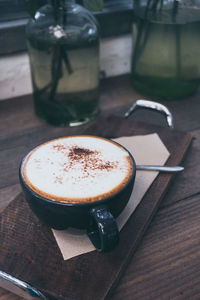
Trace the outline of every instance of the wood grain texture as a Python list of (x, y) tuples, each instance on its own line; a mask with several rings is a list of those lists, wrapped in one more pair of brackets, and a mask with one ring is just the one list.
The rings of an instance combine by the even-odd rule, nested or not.
[(8, 186), (5, 188), (0, 189), (0, 200), (1, 198), (0, 205), (0, 212), (3, 211), (10, 202), (21, 192), (21, 188), (19, 183), (16, 183), (18, 184)]
[(169, 192), (168, 190), (168, 195), (167, 199), (164, 204), (165, 206), (173, 202), (179, 201), (181, 199), (185, 199), (191, 197), (192, 195), (196, 195), (200, 193), (200, 187), (198, 178), (200, 177), (200, 165), (199, 161), (200, 147), (200, 130), (195, 130), (197, 131), (192, 132), (194, 139), (192, 145), (188, 151), (188, 155), (186, 157), (184, 161), (184, 165), (185, 169), (183, 173), (177, 174), (176, 179), (171, 186)]
[(121, 299), (132, 299), (136, 300), (143, 299), (147, 300), (150, 299), (199, 299), (200, 291), (199, 279), (200, 277), (200, 245), (199, 240), (200, 224), (199, 220), (200, 202), (200, 195), (191, 199), (178, 202), (159, 210), (148, 230), (148, 235), (146, 235), (139, 247), (127, 269), (119, 285), (114, 292), (112, 299), (118, 300)]
[[(21, 194), (2, 212), (0, 226), (0, 240), (1, 246), (0, 269), (18, 278), (26, 281), (47, 295), (61, 299), (81, 299), (84, 292), (84, 300), (94, 299), (99, 300), (109, 296), (110, 292), (120, 277), (149, 224), (161, 201), (173, 176), (170, 174), (161, 174), (154, 182), (141, 203), (120, 234), (120, 242), (118, 247), (110, 253), (102, 254), (95, 252), (76, 257), (68, 261), (63, 261), (61, 254), (50, 229), (40, 222), (37, 219), (30, 210)], [(152, 125), (147, 126), (143, 123), (139, 123), (132, 120), (125, 120), (119, 117), (106, 114), (102, 114), (91, 123), (89, 127), (85, 128), (81, 133), (109, 137), (116, 137), (124, 135), (130, 135), (145, 134), (153, 132), (158, 132), (171, 154), (168, 164), (178, 164), (182, 159), (192, 140), (192, 136), (187, 134)], [(30, 131), (28, 138), (26, 133), (20, 137), (22, 139), (20, 145), (18, 140), (16, 147), (5, 139), (5, 143), (9, 143), (10, 150), (5, 144), (4, 146), (7, 150), (1, 150), (2, 164), (8, 157), (10, 164), (7, 175), (1, 177), (2, 188), (7, 184), (6, 180), (10, 175), (9, 184), (16, 184), (17, 176), (17, 170), (22, 154), (40, 140), (52, 138), (56, 135), (63, 135), (63, 129), (60, 129), (59, 134), (45, 128), (38, 128), (31, 132), (31, 142), (27, 143), (30, 138)], [(13, 173), (9, 174), (9, 169), (13, 169)], [(13, 167), (14, 163), (16, 168)]]
[(18, 296), (8, 292), (5, 290), (1, 288), (0, 289), (0, 300), (6, 300), (4, 299), (9, 300), (21, 300), (22, 298)]
[[(199, 92), (186, 100), (165, 102), (160, 100), (170, 109), (175, 119), (175, 129), (193, 131), (195, 138), (182, 164), (186, 167), (184, 172), (176, 175), (172, 181), (156, 215), (151, 222), (144, 236), (131, 261), (127, 260), (127, 267), (125, 272), (114, 291), (108, 298), (114, 299), (169, 300), (175, 299), (186, 300), (190, 299), (199, 300), (200, 296), (199, 288), (200, 284), (199, 241), (199, 223), (198, 218), (200, 214), (199, 199), (199, 184), (200, 166), (199, 162), (200, 140), (200, 124), (199, 113), (200, 109)], [(17, 173), (19, 157), (33, 146), (44, 141), (50, 137), (69, 134), (75, 131), (71, 128), (58, 128), (44, 124), (34, 115), (32, 96), (28, 96), (0, 102), (0, 166), (4, 166), (0, 173), (0, 211), (17, 195), (18, 177)], [(129, 75), (109, 79), (103, 81), (101, 87), (101, 100), (100, 105), (102, 113), (106, 111), (121, 117), (131, 103), (138, 99), (146, 98), (131, 88)], [(156, 113), (145, 111), (138, 111), (127, 120), (128, 133), (134, 134), (133, 120), (140, 120), (146, 123), (161, 124), (165, 126), (165, 119)], [(99, 126), (94, 124), (94, 129), (101, 133), (99, 127), (103, 128), (105, 136), (115, 136), (123, 134), (126, 126), (119, 123), (116, 118), (112, 126), (108, 118), (104, 124), (99, 118)], [(0, 300), (19, 300), (20, 298), (0, 288)], [(86, 127), (81, 126), (76, 129), (81, 133), (92, 124), (88, 123)], [(5, 171), (5, 167), (10, 169), (10, 172)], [(155, 129), (148, 125), (150, 131)], [(124, 239), (125, 246), (128, 239)], [(84, 294), (80, 298), (84, 300)], [(8, 150), (9, 156), (5, 155)], [(140, 133), (143, 129), (138, 129)]]

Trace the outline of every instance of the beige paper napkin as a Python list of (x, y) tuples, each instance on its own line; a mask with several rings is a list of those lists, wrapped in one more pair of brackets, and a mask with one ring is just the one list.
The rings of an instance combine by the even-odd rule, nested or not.
[[(169, 157), (169, 153), (157, 134), (149, 134), (149, 135), (126, 137), (121, 137), (114, 140), (119, 143), (129, 150), (135, 159), (136, 164), (152, 164), (163, 165)], [(95, 250), (94, 246), (91, 243), (84, 230), (78, 230), (70, 228), (71, 229), (63, 230), (64, 231), (53, 230), (53, 233), (65, 261), (75, 256), (83, 254)], [(127, 205), (123, 211), (117, 219), (119, 230), (121, 230), (135, 209), (142, 199), (144, 195), (151, 185), (154, 180), (157, 176), (159, 172), (151, 171), (136, 171), (136, 177), (135, 182), (132, 194), (129, 201)]]

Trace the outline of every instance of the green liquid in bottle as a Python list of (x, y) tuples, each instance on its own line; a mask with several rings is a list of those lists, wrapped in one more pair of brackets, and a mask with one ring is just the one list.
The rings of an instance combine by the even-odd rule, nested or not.
[[(142, 93), (149, 96), (160, 99), (177, 99), (186, 97), (194, 93), (198, 87), (200, 82), (200, 57), (199, 53), (200, 49), (200, 19), (199, 12), (197, 9), (198, 15), (195, 16), (195, 10), (180, 8), (177, 23), (171, 22), (171, 17), (165, 12), (165, 16), (160, 16), (160, 20), (152, 20), (140, 18), (134, 28), (133, 33), (134, 37), (132, 67), (131, 73), (133, 86)], [(191, 22), (184, 22), (184, 17), (186, 14), (192, 16), (189, 18)]]

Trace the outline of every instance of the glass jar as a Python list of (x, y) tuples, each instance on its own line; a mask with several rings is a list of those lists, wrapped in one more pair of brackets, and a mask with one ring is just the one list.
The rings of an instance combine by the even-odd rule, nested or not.
[(26, 34), (32, 79), (35, 110), (38, 117), (53, 125), (66, 125), (75, 126), (89, 121), (96, 116), (98, 111), (99, 89), (99, 33), (97, 21), (90, 12), (81, 6), (77, 5), (73, 0), (66, 1), (54, 1), (42, 7), (36, 12), (35, 17), (28, 22), (26, 29)]
[(186, 97), (194, 93), (198, 88), (200, 81), (200, 1), (166, 0), (146, 0), (140, 1), (134, 0), (134, 6), (135, 20), (133, 32), (133, 48), (131, 73), (132, 83), (135, 89), (148, 96), (160, 99), (177, 99)]

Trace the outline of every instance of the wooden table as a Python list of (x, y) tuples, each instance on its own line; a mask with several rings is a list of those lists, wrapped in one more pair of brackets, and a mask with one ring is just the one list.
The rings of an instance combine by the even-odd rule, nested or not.
[[(200, 187), (199, 183), (200, 165), (199, 161), (200, 145), (200, 91), (195, 96), (179, 101), (161, 102), (168, 107), (175, 118), (175, 128), (184, 131), (190, 131), (196, 136), (184, 162), (185, 171), (176, 176), (156, 215), (152, 221), (142, 241), (112, 295), (111, 299), (154, 299), (200, 299), (200, 239), (199, 235), (200, 229)], [(0, 181), (0, 210), (4, 209), (7, 204), (17, 195), (20, 190), (17, 171), (19, 160), (19, 152), (23, 145), (19, 137), (29, 130), (33, 130), (47, 126), (39, 121), (34, 114), (33, 109), (32, 96), (23, 97), (0, 102), (0, 126), (1, 132), (0, 141), (7, 139), (7, 149), (0, 150), (0, 162), (1, 166)], [(128, 75), (108, 79), (102, 82), (101, 89), (101, 110), (120, 115), (124, 113), (131, 103), (144, 97), (132, 89)], [(147, 122), (159, 123), (164, 122), (162, 118), (154, 113), (149, 113), (142, 111), (135, 114), (133, 117)], [(0, 300), (16, 300), (20, 298), (0, 288)], [(16, 154), (10, 146), (9, 142), (16, 138)]]

